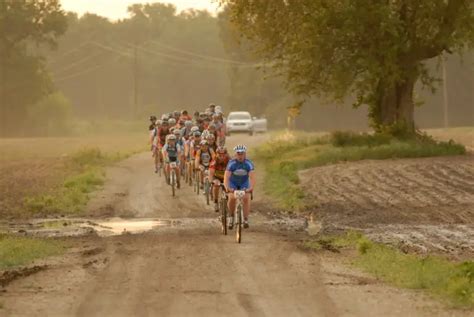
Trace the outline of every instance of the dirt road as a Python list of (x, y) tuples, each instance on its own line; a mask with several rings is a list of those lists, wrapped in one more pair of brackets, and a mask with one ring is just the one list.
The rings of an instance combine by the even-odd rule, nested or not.
[[(110, 169), (106, 185), (89, 204), (89, 215), (96, 217), (127, 217), (163, 219), (168, 225), (156, 226), (142, 234), (124, 234), (107, 237), (101, 237), (94, 235), (70, 239), (71, 249), (65, 256), (47, 260), (45, 269), (38, 273), (12, 282), (0, 294), (0, 315), (5, 316), (270, 316), (463, 316), (468, 313), (445, 310), (428, 298), (418, 293), (392, 288), (339, 264), (340, 258), (309, 253), (298, 248), (298, 241), (303, 238), (304, 232), (282, 230), (261, 213), (253, 216), (250, 229), (245, 231), (242, 244), (236, 244), (232, 236), (221, 236), (215, 213), (188, 187), (184, 187), (174, 199), (161, 178), (151, 172), (151, 160), (148, 152), (131, 158)], [(244, 140), (256, 144), (266, 137), (259, 136)], [(268, 207), (261, 194), (255, 204)], [(244, 137), (231, 138), (230, 143), (242, 142)]]

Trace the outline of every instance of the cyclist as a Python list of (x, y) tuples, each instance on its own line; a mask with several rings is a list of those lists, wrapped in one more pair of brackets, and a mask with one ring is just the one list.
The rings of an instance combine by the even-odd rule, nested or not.
[(187, 120), (192, 120), (192, 117), (189, 115), (187, 110), (183, 110), (181, 113), (180, 120), (189, 121)]
[(174, 128), (176, 125), (176, 119), (174, 119), (173, 117), (168, 120), (169, 126), (170, 128)]
[(196, 170), (200, 170), (201, 174), (201, 187), (203, 187), (204, 181), (205, 171), (208, 170), (211, 163), (215, 158), (215, 154), (213, 150), (209, 147), (209, 144), (207, 140), (202, 140), (200, 143), (200, 149), (196, 152), (195, 159), (195, 168)]
[(210, 135), (209, 133), (206, 139), (208, 141), (209, 145), (210, 148), (215, 152), (217, 148), (217, 146), (215, 134), (210, 133)]
[(177, 184), (177, 188), (180, 189), (180, 177), (179, 158), (181, 155), (182, 150), (179, 144), (177, 144), (177, 137), (173, 134), (169, 134), (166, 139), (166, 143), (163, 147), (162, 152), (165, 163), (165, 167), (167, 183), (170, 184), (170, 178), (169, 180), (170, 172), (170, 162), (176, 162), (177, 164), (176, 172)]
[(219, 211), (218, 200), (219, 186), (224, 183), (224, 176), (227, 165), (231, 158), (228, 153), (226, 148), (223, 146), (219, 146), (216, 151), (216, 155), (215, 160), (212, 161), (209, 168), (210, 178), (213, 183), (213, 194), (215, 211), (217, 212)]
[(158, 136), (158, 131), (159, 127), (158, 124), (158, 120), (156, 120), (157, 124), (151, 125), (150, 126), (150, 142), (152, 154), (152, 156), (154, 159), (155, 173), (158, 173), (158, 171), (160, 167), (160, 159), (158, 143), (159, 143)]
[(233, 222), (236, 205), (236, 199), (233, 193), (236, 190), (245, 190), (246, 192), (244, 199), (243, 209), (244, 213), (244, 228), (249, 228), (249, 223), (248, 219), (250, 212), (250, 194), (253, 190), (255, 183), (255, 178), (254, 165), (246, 156), (247, 149), (245, 145), (238, 145), (234, 147), (235, 157), (227, 165), (224, 177), (224, 182), (227, 192), (229, 192), (229, 198), (228, 205), (230, 213), (229, 225), (229, 229), (233, 229)]

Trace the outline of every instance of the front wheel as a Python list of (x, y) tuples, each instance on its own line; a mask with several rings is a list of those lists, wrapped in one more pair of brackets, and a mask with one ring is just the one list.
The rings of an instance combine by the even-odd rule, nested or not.
[(220, 203), (221, 215), (222, 229), (222, 233), (225, 235), (227, 235), (227, 229), (228, 231), (227, 224), (227, 205), (225, 200), (221, 198)]
[(210, 205), (210, 186), (208, 178), (206, 178), (204, 185), (204, 189), (206, 197), (206, 204), (209, 205)]
[(176, 173), (173, 169), (171, 172), (170, 179), (172, 191), (172, 195), (173, 197), (175, 196), (176, 184)]
[(241, 243), (242, 231), (242, 206), (239, 205), (236, 211), (237, 220), (236, 227), (237, 225), (236, 232), (236, 240), (239, 244)]

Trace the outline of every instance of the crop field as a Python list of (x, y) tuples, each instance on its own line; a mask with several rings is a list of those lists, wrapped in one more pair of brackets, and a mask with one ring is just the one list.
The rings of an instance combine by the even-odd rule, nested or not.
[(113, 134), (109, 133), (95, 136), (89, 136), (62, 138), (22, 138), (0, 139), (0, 193), (0, 217), (9, 218), (29, 217), (29, 213), (25, 211), (24, 203), (27, 198), (54, 192), (70, 176), (81, 172), (71, 163), (76, 153), (89, 149), (97, 150), (101, 153), (109, 155), (122, 155), (129, 154), (146, 149), (147, 139), (146, 133), (119, 133)]

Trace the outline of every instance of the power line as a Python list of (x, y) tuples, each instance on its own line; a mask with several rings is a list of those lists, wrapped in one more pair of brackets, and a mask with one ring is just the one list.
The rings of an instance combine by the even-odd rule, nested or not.
[(59, 78), (54, 80), (57, 83), (62, 81), (80, 76), (84, 74), (89, 73), (95, 70), (114, 63), (118, 61), (122, 56), (117, 56), (116, 58), (107, 62), (103, 64), (94, 66), (76, 73)]
[(100, 52), (95, 54), (93, 54), (89, 55), (65, 67), (55, 71), (56, 75), (57, 74), (64, 72), (73, 68), (76, 66), (81, 64), (87, 61), (103, 54), (103, 51)]
[(208, 55), (204, 55), (189, 51), (170, 46), (157, 41), (151, 41), (151, 43), (167, 49), (170, 50), (184, 54), (216, 62), (221, 62), (231, 64), (243, 65), (248, 66), (254, 66), (259, 64), (253, 64), (245, 62), (216, 57)]

